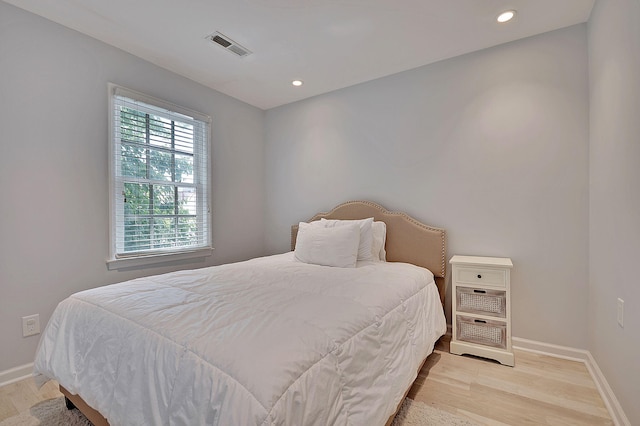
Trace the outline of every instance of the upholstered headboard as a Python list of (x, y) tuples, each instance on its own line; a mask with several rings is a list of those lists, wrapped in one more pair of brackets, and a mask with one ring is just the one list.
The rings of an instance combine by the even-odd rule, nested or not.
[[(308, 222), (324, 219), (361, 219), (371, 217), (376, 221), (382, 221), (386, 223), (387, 229), (386, 245), (385, 246), (387, 261), (394, 262), (404, 262), (427, 268), (434, 274), (442, 303), (444, 304), (445, 292), (446, 264), (446, 249), (445, 230), (426, 225), (412, 218), (405, 213), (388, 211), (378, 204), (368, 201), (350, 201), (339, 205), (327, 213), (319, 213), (312, 217)], [(291, 227), (291, 249), (294, 251), (298, 228), (298, 224)]]

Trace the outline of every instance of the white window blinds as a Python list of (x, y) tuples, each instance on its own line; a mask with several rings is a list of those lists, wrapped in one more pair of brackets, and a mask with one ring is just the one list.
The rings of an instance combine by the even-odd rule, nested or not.
[(208, 153), (210, 126), (208, 117), (120, 87), (112, 86), (112, 93), (112, 249), (114, 258), (155, 254), (163, 254), (210, 247), (210, 235)]

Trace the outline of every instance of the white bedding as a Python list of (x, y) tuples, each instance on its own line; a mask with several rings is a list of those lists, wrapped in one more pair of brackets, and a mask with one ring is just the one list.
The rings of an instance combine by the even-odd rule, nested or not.
[(36, 378), (40, 384), (52, 378), (102, 413), (112, 425), (383, 425), (393, 412), (414, 377), (421, 361), (432, 351), (434, 343), (447, 329), (432, 272), (406, 263), (358, 262), (357, 268), (332, 268), (296, 262), (292, 252), (238, 263), (143, 278), (77, 293), (60, 303), (42, 335), (35, 363)]

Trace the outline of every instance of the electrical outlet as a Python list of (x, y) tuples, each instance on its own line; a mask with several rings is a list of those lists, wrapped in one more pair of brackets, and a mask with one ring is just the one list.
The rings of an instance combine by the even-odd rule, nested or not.
[(40, 327), (39, 314), (35, 314), (28, 316), (22, 317), (22, 321), (23, 337), (40, 334)]
[(624, 327), (624, 300), (618, 297), (617, 302), (617, 321), (620, 326), (620, 327)]

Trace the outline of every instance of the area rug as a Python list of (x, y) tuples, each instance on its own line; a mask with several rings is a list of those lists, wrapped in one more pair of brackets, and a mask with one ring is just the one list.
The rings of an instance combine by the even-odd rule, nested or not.
[(477, 424), (469, 420), (460, 417), (448, 412), (436, 408), (418, 401), (415, 401), (406, 397), (391, 426), (423, 426), (427, 425), (458, 426), (478, 426)]
[(0, 422), (0, 426), (93, 426), (77, 409), (69, 410), (66, 407), (64, 397), (60, 397), (40, 402), (31, 407), (29, 410)]
[[(90, 422), (77, 410), (68, 410), (65, 405), (64, 398), (60, 397), (38, 403), (25, 412), (0, 422), (0, 426), (91, 426)], [(423, 403), (406, 398), (391, 426), (422, 426), (427, 425), (450, 426), (477, 426), (476, 424), (447, 412), (435, 408)]]

